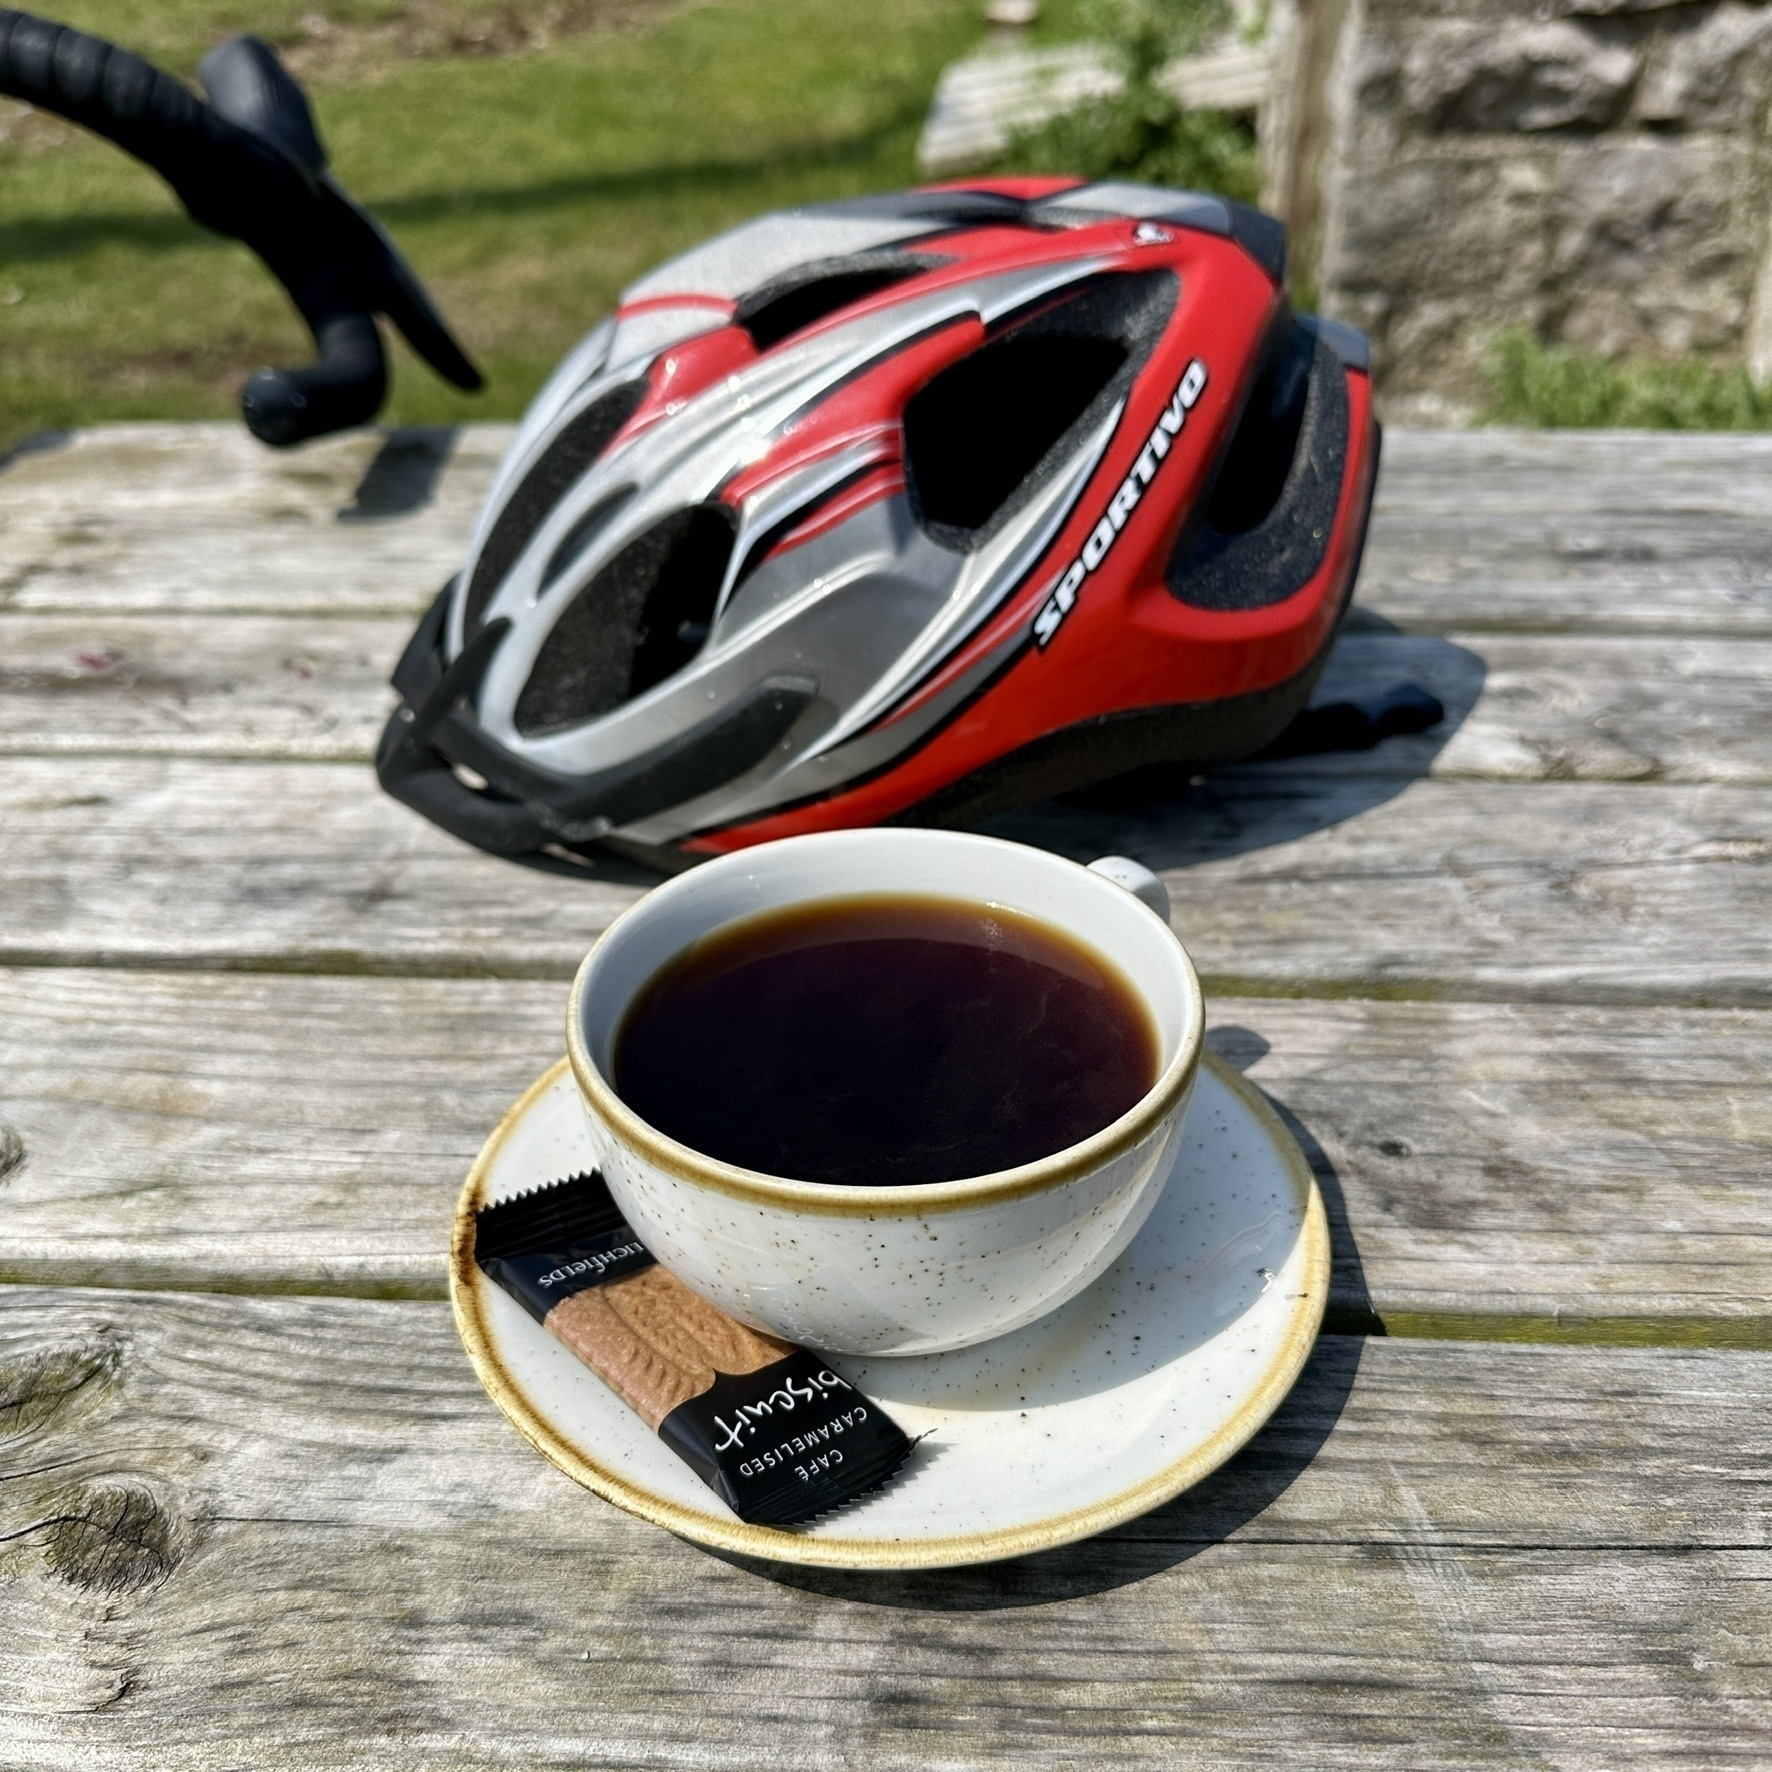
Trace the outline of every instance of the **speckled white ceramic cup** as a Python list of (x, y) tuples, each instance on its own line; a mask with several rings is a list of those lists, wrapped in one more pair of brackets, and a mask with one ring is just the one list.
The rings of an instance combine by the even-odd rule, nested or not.
[[(632, 1224), (669, 1270), (731, 1315), (800, 1344), (842, 1354), (911, 1355), (962, 1347), (1024, 1326), (1072, 1297), (1116, 1260), (1143, 1224), (1161, 1190), (1193, 1085), (1203, 1038), (1203, 1004), (1192, 962), (1170, 928), (1119, 884), (1046, 852), (981, 836), (929, 830), (867, 829), (799, 837), (740, 851), (663, 884), (614, 922), (579, 969), (568, 1014), (568, 1053), (607, 1183)], [(926, 894), (1018, 910), (1070, 934), (1123, 976), (1144, 1001), (1159, 1036), (1159, 1078), (1135, 1107), (1089, 1139), (1017, 1169), (935, 1184), (889, 1188), (833, 1186), (762, 1174), (717, 1161), (674, 1140), (637, 1116), (611, 1084), (613, 1046), (630, 1003), (657, 971), (704, 935), (751, 915), (805, 902), (875, 892)]]

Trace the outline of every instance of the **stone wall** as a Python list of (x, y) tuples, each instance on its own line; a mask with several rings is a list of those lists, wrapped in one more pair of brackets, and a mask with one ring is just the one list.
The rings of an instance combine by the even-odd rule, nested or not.
[(1762, 377), (1772, 372), (1772, 280), (1766, 251), (1772, 214), (1772, 148), (1766, 117), (1772, 86), (1772, 6), (1721, 0), (1669, 5), (1630, 0), (1279, 0), (1272, 26), (1276, 94), (1262, 125), (1267, 199), (1294, 227), (1296, 270), (1327, 310), (1370, 333), (1385, 404), (1398, 416), (1455, 416), (1483, 399), (1483, 360), (1498, 329), (1523, 324), (1545, 341), (1618, 355), (1745, 361)]

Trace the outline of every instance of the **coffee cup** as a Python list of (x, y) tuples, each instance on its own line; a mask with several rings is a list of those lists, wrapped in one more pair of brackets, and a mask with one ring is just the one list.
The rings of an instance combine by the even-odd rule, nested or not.
[[(1195, 1079), (1203, 1038), (1203, 1004), (1192, 962), (1171, 928), (1114, 879), (1040, 850), (968, 833), (886, 828), (816, 834), (748, 848), (674, 877), (613, 922), (579, 968), (567, 1016), (568, 1051), (592, 1143), (614, 1197), (649, 1248), (682, 1280), (731, 1316), (804, 1346), (857, 1355), (914, 1355), (966, 1346), (1016, 1329), (1055, 1309), (1101, 1275), (1138, 1233), (1164, 1184)], [(850, 896), (882, 893), (928, 896), (1020, 913), (1082, 944), (1130, 985), (1156, 1033), (1155, 1081), (1130, 1108), (1090, 1137), (1012, 1169), (904, 1187), (843, 1186), (746, 1170), (688, 1147), (640, 1117), (615, 1090), (615, 1047), (629, 1008), (657, 975), (699, 940), (744, 918)]]

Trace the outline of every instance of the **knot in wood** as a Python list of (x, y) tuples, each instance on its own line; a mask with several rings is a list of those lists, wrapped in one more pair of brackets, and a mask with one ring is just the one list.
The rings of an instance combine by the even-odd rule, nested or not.
[(44, 1557), (50, 1569), (73, 1586), (117, 1595), (160, 1584), (172, 1571), (183, 1556), (175, 1520), (146, 1489), (131, 1485), (94, 1484), (63, 1491), (57, 1498), (61, 1511), (45, 1522)]
[(76, 1398), (90, 1398), (108, 1393), (116, 1384), (124, 1356), (124, 1346), (118, 1337), (101, 1330), (84, 1340), (0, 1359), (0, 1437), (24, 1434), (43, 1425)]

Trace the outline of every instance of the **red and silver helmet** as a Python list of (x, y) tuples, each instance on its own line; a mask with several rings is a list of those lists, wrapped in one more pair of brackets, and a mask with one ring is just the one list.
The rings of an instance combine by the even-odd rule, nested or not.
[(383, 785), (457, 835), (494, 852), (567, 862), (602, 845), (682, 859), (799, 832), (895, 820), (946, 823), (1164, 762), (1192, 772), (1263, 746), (1304, 703), (1351, 593), (1379, 452), (1362, 335), (1289, 309), (1281, 225), (1232, 201), (1140, 185), (1018, 179), (852, 200), (762, 217), (669, 262), (627, 289), (618, 312), (572, 352), (526, 416), (483, 510), (465, 563), (423, 622), (393, 678), (403, 697), (377, 757)]

